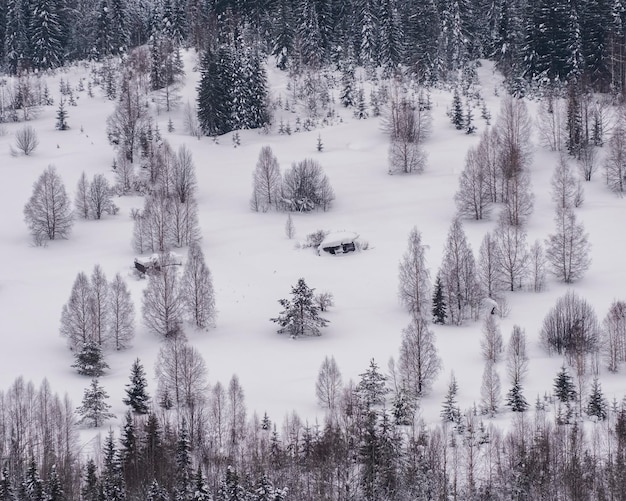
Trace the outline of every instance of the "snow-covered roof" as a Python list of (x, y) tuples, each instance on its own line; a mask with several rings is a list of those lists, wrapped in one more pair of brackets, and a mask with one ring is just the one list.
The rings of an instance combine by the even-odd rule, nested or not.
[(336, 247), (345, 244), (351, 243), (358, 239), (358, 234), (354, 232), (344, 231), (338, 231), (336, 232), (330, 232), (324, 239), (319, 246), (320, 250), (327, 247)]

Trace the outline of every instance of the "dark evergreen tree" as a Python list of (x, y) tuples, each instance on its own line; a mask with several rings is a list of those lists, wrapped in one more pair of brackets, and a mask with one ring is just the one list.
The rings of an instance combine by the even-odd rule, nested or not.
[(529, 405), (526, 399), (523, 394), (523, 390), (520, 382), (518, 378), (514, 378), (513, 384), (506, 397), (506, 405), (514, 412), (524, 412), (528, 409)]
[(200, 70), (201, 76), (199, 85), (197, 102), (198, 108), (198, 118), (203, 132), (208, 135), (220, 135), (232, 130), (232, 90), (229, 86), (232, 81), (233, 68), (229, 48), (221, 47), (217, 51), (207, 50), (203, 56)]
[(387, 74), (393, 74), (398, 70), (398, 66), (404, 59), (403, 48), (403, 41), (404, 37), (397, 0), (382, 0), (380, 22), (380, 56), (379, 63), (385, 70)]
[(82, 416), (80, 422), (91, 421), (94, 427), (98, 427), (108, 419), (116, 416), (108, 411), (112, 407), (105, 401), (109, 397), (105, 390), (101, 387), (97, 378), (93, 378), (90, 387), (85, 389), (82, 404), (76, 411)]
[(5, 11), (5, 26), (4, 51), (7, 68), (10, 74), (16, 74), (25, 64), (27, 47), (30, 36), (30, 27), (25, 21), (22, 14), (23, 12), (21, 8), (22, 4), (21, 0), (7, 0)]
[(139, 470), (139, 439), (137, 430), (135, 424), (134, 418), (131, 411), (127, 411), (125, 415), (124, 423), (121, 430), (119, 455), (122, 474), (126, 483), (128, 492), (136, 485), (141, 484), (142, 476)]
[(292, 338), (307, 335), (321, 335), (320, 328), (325, 327), (329, 321), (319, 316), (319, 309), (314, 297), (314, 289), (309, 288), (305, 282), (304, 278), (300, 278), (291, 291), (292, 299), (280, 299), (278, 302), (284, 309), (278, 317), (269, 319), (273, 322), (278, 323), (280, 327), (278, 333), (288, 332)]
[(17, 497), (14, 491), (9, 473), (8, 465), (6, 463), (1, 470), (0, 477), (0, 501), (17, 501)]
[(343, 106), (348, 107), (353, 106), (355, 102), (354, 97), (354, 85), (355, 81), (354, 76), (354, 67), (348, 63), (344, 63), (342, 70), (342, 74), (341, 78), (342, 86), (340, 94), (340, 100)]
[(584, 59), (584, 79), (592, 88), (601, 92), (605, 92), (609, 90), (611, 82), (611, 74), (610, 67), (611, 63), (610, 50), (610, 33), (612, 21), (612, 7), (620, 2), (613, 3), (609, 0), (587, 0), (579, 2), (579, 17), (581, 40), (581, 48)]
[(458, 425), (461, 420), (461, 413), (457, 401), (458, 385), (454, 374), (452, 374), (446, 395), (442, 407), (440, 414), (441, 418), (444, 423), (453, 423)]
[(147, 494), (146, 501), (170, 501), (170, 497), (166, 489), (160, 486), (159, 482), (155, 478), (151, 484)]
[(359, 375), (360, 379), (356, 389), (356, 393), (362, 406), (366, 409), (370, 409), (375, 406), (380, 406), (384, 405), (386, 396), (388, 392), (386, 385), (387, 379), (380, 371), (378, 366), (372, 357), (367, 370)]
[(447, 314), (446, 309), (445, 296), (441, 276), (438, 272), (435, 283), (432, 303), (433, 303), (432, 311), (433, 319), (433, 323), (442, 325), (446, 323)]
[(562, 366), (554, 381), (554, 394), (560, 402), (564, 403), (573, 402), (578, 397), (572, 377), (566, 367)]
[(130, 406), (133, 412), (137, 414), (148, 414), (150, 398), (147, 391), (147, 382), (145, 370), (138, 357), (133, 363), (131, 368), (130, 381), (126, 386), (125, 392), (126, 396), (123, 400), (123, 404)]
[(56, 9), (57, 3), (50, 0), (34, 0), (31, 24), (31, 30), (33, 38), (32, 49), (32, 63), (34, 68), (40, 70), (45, 70), (58, 67), (63, 63), (63, 57), (61, 41), (62, 36), (61, 27)]
[(191, 498), (192, 501), (210, 501), (212, 500), (206, 478), (203, 474), (199, 464), (194, 478), (193, 485), (193, 495)]
[(41, 478), (34, 458), (30, 459), (22, 484), (21, 489), (22, 496), (20, 497), (25, 501), (46, 501), (47, 497), (44, 488), (44, 483)]
[(102, 60), (113, 53), (113, 49), (112, 30), (108, 0), (100, 0), (96, 15), (95, 38), (93, 49), (92, 57), (97, 60)]
[(357, 0), (355, 3), (357, 22), (360, 26), (360, 30), (357, 48), (360, 63), (364, 66), (370, 69), (378, 65), (379, 56), (380, 54), (379, 21), (378, 2), (371, 0)]
[(228, 466), (224, 478), (220, 481), (216, 501), (245, 501), (246, 497), (246, 493), (244, 488), (241, 484), (237, 473), (232, 466)]
[(608, 406), (603, 394), (599, 380), (596, 376), (592, 384), (592, 385), (587, 403), (586, 413), (591, 417), (595, 417), (599, 421), (603, 421), (607, 418), (608, 412)]
[(100, 488), (96, 465), (93, 459), (89, 458), (85, 466), (82, 486), (81, 491), (82, 499), (85, 501), (100, 501)]
[(66, 499), (61, 482), (61, 481), (57, 472), (56, 465), (53, 465), (50, 473), (47, 480), (45, 489), (47, 496), (45, 501), (65, 501)]
[(439, 46), (441, 33), (441, 25), (440, 14), (436, 0), (425, 0), (420, 2), (408, 2), (406, 6), (406, 14), (403, 18), (403, 30), (405, 45), (405, 59), (411, 71), (417, 78), (420, 83), (432, 83), (438, 79), (440, 70)]
[(191, 446), (186, 423), (184, 418), (179, 430), (176, 451), (176, 473), (175, 492), (176, 499), (189, 499), (192, 493), (192, 475), (191, 452)]
[(465, 119), (463, 110), (463, 106), (458, 89), (455, 88), (453, 95), (452, 108), (450, 112), (450, 118), (452, 123), (458, 131), (463, 129), (465, 124)]
[(271, 54), (276, 57), (277, 67), (282, 70), (285, 70), (291, 62), (294, 45), (293, 12), (292, 7), (293, 3), (289, 0), (278, 0), (277, 15), (277, 20), (274, 24), (274, 30), (272, 48)]
[(300, 42), (299, 46), (300, 58), (304, 65), (311, 68), (319, 68), (324, 59), (324, 49), (318, 19), (318, 14), (316, 8), (317, 3), (313, 0), (301, 0), (298, 16), (297, 36)]
[(108, 434), (105, 442), (103, 454), (103, 464), (101, 477), (102, 491), (102, 498), (108, 501), (124, 501), (126, 498), (126, 491), (124, 485), (124, 478), (119, 455), (115, 445), (113, 431), (111, 430)]
[(78, 374), (93, 377), (99, 377), (103, 375), (105, 370), (109, 368), (108, 364), (104, 360), (104, 355), (101, 346), (95, 341), (89, 341), (81, 346), (80, 350), (75, 353), (75, 363), (71, 366), (76, 369)]
[(64, 99), (60, 99), (56, 117), (56, 123), (55, 128), (58, 130), (65, 130), (69, 129), (69, 124), (68, 126), (67, 120), (68, 114), (65, 108), (65, 103)]

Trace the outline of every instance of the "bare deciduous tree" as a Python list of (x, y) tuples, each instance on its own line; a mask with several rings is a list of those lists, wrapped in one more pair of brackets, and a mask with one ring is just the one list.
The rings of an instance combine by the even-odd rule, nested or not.
[(64, 305), (62, 310), (60, 331), (61, 335), (67, 338), (70, 349), (77, 350), (84, 344), (94, 340), (93, 335), (93, 309), (91, 305), (92, 297), (91, 285), (87, 276), (84, 272), (80, 272), (75, 279), (68, 302)]
[(114, 188), (115, 192), (119, 195), (126, 195), (141, 189), (135, 171), (134, 165), (126, 159), (125, 155), (118, 154), (114, 166), (115, 183)]
[(101, 174), (96, 174), (89, 186), (88, 198), (91, 216), (96, 219), (101, 219), (102, 214), (106, 212), (110, 214), (113, 213), (112, 191), (106, 178)]
[(529, 273), (532, 289), (535, 292), (540, 292), (545, 288), (546, 272), (546, 260), (543, 247), (540, 241), (536, 240), (530, 248), (529, 253)]
[(136, 82), (131, 79), (127, 84), (121, 95), (114, 112), (107, 120), (107, 135), (110, 143), (119, 149), (130, 163), (134, 163), (135, 152), (138, 146), (140, 136), (147, 124), (148, 120), (147, 109), (142, 101), (141, 93)]
[(497, 245), (494, 236), (488, 232), (483, 238), (479, 251), (479, 257), (477, 269), (477, 275), (482, 294), (495, 300), (499, 300), (502, 289), (501, 271), (500, 271), (496, 254), (497, 252)]
[(541, 340), (544, 346), (549, 353), (555, 352), (560, 355), (565, 355), (570, 362), (581, 361), (587, 354), (597, 352), (599, 347), (599, 328), (595, 312), (590, 304), (580, 297), (574, 291), (570, 291), (558, 299), (556, 304), (545, 317), (540, 335)]
[(431, 299), (431, 288), (429, 272), (426, 266), (424, 253), (425, 247), (421, 240), (421, 234), (415, 226), (409, 234), (408, 247), (399, 265), (399, 288), (398, 293), (400, 301), (415, 316), (425, 316), (429, 314)]
[(197, 188), (195, 169), (191, 153), (185, 145), (180, 146), (173, 160), (171, 173), (172, 179), (172, 186), (173, 196), (182, 204), (186, 204), (194, 201)]
[(566, 157), (562, 155), (556, 167), (551, 180), (551, 194), (553, 202), (560, 208), (577, 207), (582, 204), (582, 187), (580, 181), (576, 178)]
[(213, 325), (216, 316), (214, 290), (210, 271), (206, 265), (203, 253), (198, 243), (194, 242), (189, 247), (185, 269), (181, 282), (181, 295), (185, 310), (196, 326), (203, 329)]
[(16, 148), (20, 151), (26, 156), (28, 156), (32, 154), (39, 144), (38, 136), (35, 129), (31, 125), (26, 125), (17, 131), (15, 135), (15, 142)]
[(291, 214), (288, 214), (287, 219), (285, 225), (285, 233), (287, 237), (287, 238), (292, 239), (295, 235), (295, 226), (292, 219)]
[(508, 290), (513, 291), (522, 287), (523, 282), (526, 277), (528, 269), (528, 251), (526, 241), (526, 233), (521, 227), (509, 225), (506, 220), (500, 218), (499, 224), (494, 234), (495, 248), (495, 262), (502, 282)]
[(626, 361), (626, 302), (618, 300), (614, 300), (610, 307), (608, 312), (603, 321), (601, 332), (601, 341), (602, 351), (609, 371), (614, 372), (618, 372), (620, 363)]
[(489, 214), (492, 201), (492, 197), (489, 182), (488, 164), (484, 162), (484, 158), (480, 158), (478, 149), (470, 148), (467, 153), (465, 163), (465, 167), (459, 179), (459, 188), (454, 197), (456, 204), (458, 213), (462, 216), (477, 220), (481, 220)]
[(539, 141), (542, 146), (553, 151), (560, 151), (564, 145), (563, 130), (564, 132), (566, 118), (565, 116), (566, 112), (562, 103), (551, 94), (541, 101), (537, 118), (537, 128), (539, 137)]
[(90, 214), (89, 193), (89, 182), (84, 171), (83, 171), (81, 175), (77, 184), (76, 192), (74, 202), (75, 211), (78, 216), (83, 219), (89, 219)]
[(229, 445), (232, 454), (236, 454), (239, 446), (245, 437), (246, 419), (246, 410), (243, 387), (240, 384), (238, 376), (234, 373), (229, 383), (227, 394), (227, 406)]
[(504, 196), (505, 207), (503, 213), (506, 217), (508, 224), (515, 226), (521, 226), (525, 224), (533, 209), (534, 201), (534, 197), (531, 186), (530, 177), (527, 171), (522, 171), (506, 181)]
[(500, 113), (496, 123), (495, 130), (498, 138), (500, 166), (503, 176), (507, 181), (525, 171), (531, 160), (530, 143), (530, 137), (532, 130), (532, 125), (525, 102), (526, 101), (508, 96), (502, 100)]
[(33, 185), (33, 193), (24, 208), (24, 218), (36, 244), (41, 245), (45, 239), (51, 240), (68, 237), (73, 224), (73, 215), (69, 199), (62, 181), (54, 166), (49, 165)]
[(550, 235), (546, 241), (546, 256), (554, 275), (565, 282), (570, 283), (582, 277), (590, 265), (591, 261), (589, 255), (590, 245), (588, 241), (588, 235), (584, 230), (582, 223), (578, 223), (572, 209), (557, 208), (555, 220), (556, 224), (556, 232)]
[(134, 327), (135, 309), (129, 291), (125, 282), (119, 273), (117, 273), (110, 285), (109, 291), (108, 306), (110, 314), (109, 329), (107, 337), (116, 350), (120, 350), (128, 348), (131, 340), (134, 336)]
[(493, 417), (498, 412), (501, 401), (501, 385), (499, 376), (494, 362), (490, 360), (486, 360), (482, 378), (481, 393), (481, 403), (480, 408), (482, 413)]
[(596, 147), (588, 144), (583, 146), (580, 151), (578, 162), (579, 169), (585, 181), (591, 181), (592, 177), (597, 168), (597, 164), (596, 162), (597, 156), (597, 152)]
[(507, 372), (511, 381), (515, 381), (522, 382), (528, 370), (528, 358), (526, 350), (526, 337), (525, 332), (521, 327), (514, 325), (507, 347)]
[(181, 410), (195, 407), (204, 401), (208, 385), (207, 378), (208, 374), (205, 362), (202, 356), (194, 347), (189, 345), (183, 335), (179, 334), (168, 339), (159, 352), (155, 366), (156, 377), (158, 385), (157, 393), (161, 394), (166, 391), (171, 397), (175, 406)]
[(315, 388), (316, 394), (319, 404), (327, 409), (332, 417), (336, 413), (342, 386), (342, 379), (340, 371), (334, 357), (330, 357), (326, 356), (319, 370)]
[(91, 275), (91, 299), (90, 303), (92, 311), (93, 332), (94, 340), (100, 346), (106, 343), (107, 328), (109, 320), (110, 314), (108, 307), (109, 284), (103, 271), (100, 265), (96, 264)]
[(626, 131), (624, 127), (616, 128), (609, 142), (609, 150), (605, 162), (606, 183), (610, 190), (622, 196), (626, 188)]
[(487, 315), (483, 323), (483, 336), (481, 340), (481, 349), (483, 357), (486, 361), (492, 361), (494, 364), (499, 362), (503, 351), (503, 341), (501, 332), (494, 315)]
[(411, 396), (415, 398), (420, 397), (429, 391), (441, 368), (441, 362), (435, 344), (434, 334), (423, 316), (412, 315), (411, 323), (403, 330), (399, 359), (399, 368), (403, 383)]
[(148, 283), (143, 295), (142, 310), (144, 321), (148, 328), (155, 333), (165, 338), (176, 337), (180, 332), (183, 308), (178, 281), (176, 267), (172, 265), (166, 255), (162, 255), (160, 260), (161, 266), (161, 271), (149, 275)]
[(459, 325), (467, 318), (476, 316), (478, 312), (478, 299), (479, 289), (474, 255), (469, 245), (460, 219), (455, 218), (449, 230), (440, 271), (446, 296), (445, 300), (448, 314), (451, 323)]
[(253, 176), (253, 194), (250, 202), (252, 210), (264, 212), (271, 208), (278, 208), (281, 198), (281, 181), (282, 181), (279, 164), (277, 159), (268, 145), (261, 149)]
[(430, 110), (426, 104), (424, 99), (420, 94), (420, 98), (416, 104), (412, 99), (400, 94), (396, 88), (390, 100), (389, 106), (383, 120), (383, 129), (390, 137), (391, 141), (399, 141), (420, 144), (429, 136), (432, 130), (432, 118)]
[(414, 173), (422, 173), (425, 167), (427, 159), (426, 154), (418, 143), (399, 141), (391, 141), (389, 148), (389, 172), (392, 173), (398, 172), (407, 174)]
[(284, 174), (282, 188), (282, 202), (287, 210), (307, 212), (317, 208), (321, 208), (325, 211), (330, 207), (335, 196), (328, 179), (319, 163), (312, 159), (306, 159), (295, 164)]

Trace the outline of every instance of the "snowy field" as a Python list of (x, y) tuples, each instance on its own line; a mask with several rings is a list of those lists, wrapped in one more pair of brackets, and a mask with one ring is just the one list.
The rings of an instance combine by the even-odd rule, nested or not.
[[(277, 423), (292, 410), (310, 421), (322, 421), (323, 411), (316, 405), (315, 380), (324, 356), (334, 354), (345, 382), (365, 371), (372, 357), (384, 371), (391, 356), (397, 358), (402, 331), (410, 317), (397, 300), (398, 263), (406, 248), (408, 233), (414, 225), (422, 232), (432, 279), (438, 270), (448, 229), (456, 210), (453, 198), (468, 147), (476, 145), (486, 124), (475, 111), (478, 132), (471, 136), (455, 130), (445, 113), (452, 100), (450, 92), (434, 90), (431, 95), (433, 106), (433, 133), (424, 145), (429, 159), (422, 175), (389, 175), (387, 164), (388, 138), (381, 129), (380, 118), (357, 120), (337, 103), (342, 123), (288, 136), (258, 131), (240, 131), (241, 145), (235, 149), (229, 133), (216, 143), (210, 138), (196, 139), (184, 134), (182, 110), (156, 116), (163, 137), (175, 148), (184, 144), (191, 150), (196, 167), (202, 247), (213, 276), (218, 314), (216, 328), (199, 333), (186, 326), (187, 337), (206, 359), (210, 382), (227, 384), (233, 373), (238, 375), (244, 390), (249, 414), (266, 412)], [(161, 342), (144, 327), (141, 318), (141, 296), (147, 282), (133, 275), (132, 222), (130, 211), (143, 205), (141, 197), (115, 198), (119, 213), (99, 221), (77, 221), (68, 240), (50, 242), (46, 248), (33, 246), (22, 212), (35, 180), (50, 163), (56, 166), (72, 199), (80, 173), (103, 173), (113, 182), (111, 166), (115, 154), (106, 137), (105, 122), (114, 105), (96, 88), (94, 98), (77, 91), (77, 107), (68, 106), (70, 131), (55, 131), (56, 104), (42, 109), (32, 122), (41, 142), (32, 157), (12, 156), (9, 151), (20, 124), (5, 124), (0, 141), (0, 229), (0, 387), (7, 388), (19, 374), (37, 385), (47, 377), (54, 392), (66, 392), (77, 406), (89, 381), (72, 370), (73, 356), (59, 332), (60, 315), (78, 271), (89, 273), (98, 262), (110, 280), (119, 271), (127, 279), (137, 309), (136, 335), (131, 349), (106, 353), (110, 370), (101, 380), (119, 420), (125, 410), (122, 400), (132, 361), (139, 356), (148, 372), (152, 395), (155, 389), (154, 364)], [(592, 264), (585, 276), (572, 287), (593, 305), (601, 321), (613, 299), (626, 298), (626, 266), (624, 262), (626, 201), (607, 191), (601, 170), (585, 185), (585, 204), (575, 212), (591, 236)], [(297, 233), (292, 241), (285, 236), (286, 213), (255, 213), (249, 209), (253, 171), (261, 148), (269, 144), (284, 170), (294, 162), (310, 157), (320, 161), (337, 195), (330, 211), (292, 215)], [(459, 401), (462, 409), (479, 402), (483, 362), (480, 349), (481, 323), (468, 322), (462, 326), (433, 326), (443, 367), (431, 393), (421, 401), (421, 413), (426, 422), (436, 422), (452, 370), (459, 381)], [(516, 292), (507, 296), (511, 314), (500, 321), (505, 344), (515, 323), (526, 329), (530, 362), (524, 389), (529, 403), (550, 390), (563, 359), (548, 356), (539, 344), (539, 333), (544, 316), (568, 287), (551, 278), (544, 293)], [(286, 296), (300, 276), (318, 292), (331, 291), (336, 305), (325, 315), (331, 322), (320, 337), (292, 340), (276, 333), (276, 325), (268, 320), (281, 312), (277, 300)], [(553, 231), (553, 204), (550, 198), (550, 178), (559, 156), (535, 145), (531, 173), (536, 205), (527, 227), (529, 244)], [(357, 232), (370, 249), (338, 256), (322, 255), (295, 245), (318, 229)], [(494, 121), (499, 111), (499, 78), (486, 63), (479, 70), (483, 94)], [(609, 374), (603, 367), (600, 378), (606, 398), (620, 400), (626, 391), (625, 373)], [(58, 78), (65, 78), (75, 87), (80, 77), (88, 77), (88, 68), (76, 67), (47, 78), (51, 94), (58, 103)], [(488, 221), (464, 223), (476, 257), (483, 235), (495, 226), (495, 214)], [(194, 103), (197, 74), (192, 72), (193, 55), (187, 54), (183, 101)], [(286, 76), (270, 69), (273, 97), (286, 92)], [(498, 363), (503, 395), (509, 388), (504, 362)], [(496, 420), (504, 424), (512, 415), (505, 409)], [(281, 110), (284, 120), (294, 122), (296, 116)], [(321, 153), (315, 148), (320, 134), (324, 147)], [(170, 115), (176, 131), (166, 132)], [(529, 109), (534, 115), (537, 103), (529, 102)]]

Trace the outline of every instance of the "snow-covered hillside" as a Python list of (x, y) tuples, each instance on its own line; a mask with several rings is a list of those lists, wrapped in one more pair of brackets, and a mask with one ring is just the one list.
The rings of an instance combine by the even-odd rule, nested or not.
[[(454, 129), (445, 113), (453, 100), (450, 91), (432, 90), (433, 133), (423, 146), (429, 156), (425, 172), (413, 175), (389, 175), (387, 163), (388, 138), (382, 130), (380, 117), (358, 120), (337, 102), (336, 110), (343, 120), (309, 131), (279, 136), (275, 125), (269, 133), (256, 130), (238, 132), (241, 144), (234, 148), (230, 133), (216, 142), (206, 136), (199, 140), (184, 133), (183, 109), (155, 116), (162, 134), (174, 148), (184, 144), (191, 150), (196, 168), (202, 247), (213, 276), (218, 314), (216, 327), (202, 333), (186, 326), (187, 337), (206, 359), (210, 382), (226, 382), (236, 373), (244, 389), (248, 410), (279, 421), (292, 410), (311, 421), (324, 419), (314, 393), (318, 370), (326, 355), (334, 355), (345, 382), (365, 371), (372, 357), (384, 369), (390, 357), (397, 357), (402, 331), (410, 317), (398, 301), (398, 263), (406, 248), (408, 234), (414, 225), (421, 231), (432, 279), (439, 267), (447, 232), (456, 210), (453, 198), (468, 147), (476, 145), (486, 122), (476, 116), (477, 134), (469, 135)], [(58, 333), (61, 310), (67, 300), (76, 274), (100, 264), (110, 279), (119, 271), (127, 278), (137, 310), (137, 332), (131, 349), (106, 353), (110, 371), (100, 380), (111, 396), (112, 409), (120, 418), (125, 410), (122, 399), (132, 361), (139, 356), (147, 369), (154, 392), (154, 364), (161, 341), (146, 330), (141, 319), (141, 298), (146, 282), (133, 274), (132, 226), (131, 209), (143, 206), (141, 197), (116, 197), (119, 213), (99, 221), (77, 221), (69, 239), (34, 247), (23, 219), (23, 208), (30, 195), (33, 182), (49, 164), (55, 165), (72, 197), (80, 174), (103, 173), (111, 179), (114, 153), (106, 138), (105, 123), (114, 106), (97, 87), (93, 98), (76, 91), (77, 107), (68, 106), (70, 130), (55, 131), (56, 105), (44, 107), (32, 122), (41, 142), (31, 157), (14, 156), (9, 152), (20, 124), (3, 124), (0, 140), (0, 295), (0, 387), (6, 388), (19, 374), (36, 383), (46, 377), (55, 391), (67, 392), (77, 406), (89, 381), (72, 370), (73, 356)], [(585, 185), (585, 203), (575, 211), (590, 235), (593, 263), (583, 279), (571, 286), (594, 306), (600, 320), (613, 299), (625, 297), (626, 269), (622, 257), (626, 236), (623, 229), (626, 201), (608, 192), (601, 171)], [(310, 157), (320, 162), (337, 195), (330, 211), (291, 214), (297, 233), (292, 241), (285, 236), (285, 212), (255, 213), (249, 208), (253, 172), (260, 149), (270, 144), (284, 172), (292, 163)], [(467, 322), (462, 326), (433, 326), (443, 366), (432, 392), (421, 400), (421, 414), (427, 422), (436, 423), (452, 370), (459, 383), (459, 402), (464, 409), (479, 401), (483, 363), (480, 346), (481, 322)], [(516, 292), (506, 295), (511, 313), (500, 321), (505, 343), (515, 323), (526, 330), (530, 363), (524, 389), (529, 402), (549, 391), (563, 359), (548, 356), (538, 342), (543, 317), (569, 287), (551, 278), (544, 292)], [(276, 325), (268, 320), (281, 310), (277, 300), (286, 297), (300, 276), (315, 290), (333, 292), (335, 305), (325, 316), (331, 321), (321, 337), (292, 340), (276, 333)], [(527, 227), (529, 242), (545, 239), (553, 229), (553, 204), (550, 197), (550, 178), (559, 156), (535, 145), (530, 172), (536, 205)], [(367, 250), (334, 256), (299, 247), (308, 234), (320, 229), (355, 232), (370, 245)], [(499, 82), (490, 62), (479, 67), (482, 96), (494, 120), (500, 107)], [(484, 234), (495, 227), (495, 214), (488, 221), (465, 221), (465, 230), (476, 255)], [(182, 101), (194, 104), (197, 81), (195, 54), (185, 53), (186, 77)], [(600, 376), (607, 399), (623, 398), (625, 374), (610, 374), (603, 367)], [(55, 100), (60, 77), (75, 85), (90, 69), (79, 65), (46, 78)], [(273, 98), (288, 96), (287, 76), (270, 67), (270, 80)], [(295, 122), (294, 112), (275, 110), (275, 121)], [(498, 365), (504, 392), (509, 388), (503, 364)], [(496, 420), (506, 423), (512, 414), (505, 409)], [(318, 135), (323, 142), (323, 152), (317, 151)], [(176, 130), (166, 132), (170, 117)], [(529, 101), (532, 115), (538, 105)], [(338, 102), (338, 87), (332, 97)]]

